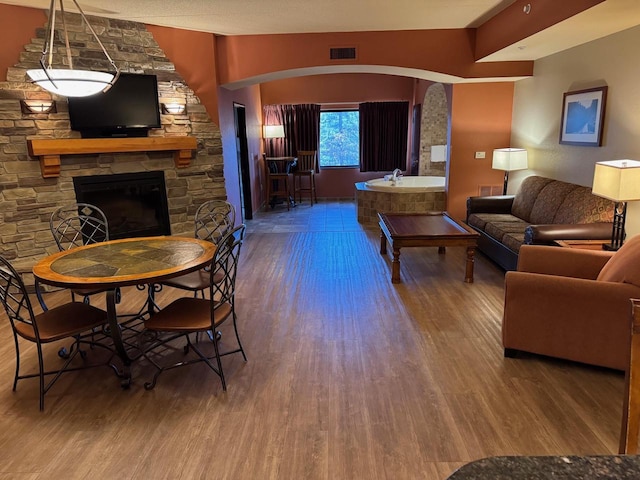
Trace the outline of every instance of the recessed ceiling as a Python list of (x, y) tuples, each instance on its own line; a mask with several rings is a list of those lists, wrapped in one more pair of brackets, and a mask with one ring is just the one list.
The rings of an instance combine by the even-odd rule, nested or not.
[[(398, 0), (385, 2), (368, 0), (162, 0), (82, 0), (80, 4), (86, 14), (128, 20), (155, 25), (166, 26), (225, 35), (235, 35), (324, 32), (446, 29), (476, 27), (517, 0)], [(640, 24), (640, 0), (607, 0), (582, 13), (482, 59), (488, 61), (534, 60)], [(49, 0), (8, 0), (1, 3), (48, 9)], [(66, 0), (65, 8), (73, 12), (73, 2)]]

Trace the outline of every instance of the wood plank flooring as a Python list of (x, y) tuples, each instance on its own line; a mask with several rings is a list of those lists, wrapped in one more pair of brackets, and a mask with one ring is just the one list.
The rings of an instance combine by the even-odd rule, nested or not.
[[(238, 276), (237, 313), (248, 362), (237, 355), (223, 359), (229, 391), (223, 392), (218, 378), (202, 364), (163, 373), (154, 391), (145, 391), (143, 385), (154, 369), (142, 361), (133, 366), (134, 382), (129, 390), (122, 390), (111, 370), (103, 368), (65, 374), (46, 396), (44, 413), (38, 411), (37, 381), (23, 380), (15, 393), (11, 389), (15, 365), (13, 340), (3, 311), (0, 321), (0, 479), (368, 479), (444, 479), (456, 468), (474, 459), (496, 455), (609, 454), (617, 450), (624, 381), (622, 373), (532, 356), (504, 359), (500, 339), (504, 273), (479, 253), (476, 257), (474, 284), (463, 283), (465, 248), (448, 248), (446, 255), (439, 255), (436, 248), (407, 248), (402, 251), (401, 285), (390, 284), (390, 258), (379, 255), (379, 232), (360, 228), (352, 202), (322, 203), (260, 213), (249, 224)], [(133, 311), (143, 295), (131, 288), (124, 291), (120, 311)], [(35, 350), (24, 343), (23, 368), (35, 370)], [(54, 292), (46, 297), (51, 305), (68, 299), (67, 292)], [(162, 305), (181, 293), (166, 289), (158, 297)], [(223, 329), (222, 345), (232, 344), (233, 332), (227, 324)], [(47, 347), (47, 362), (57, 364), (57, 345)]]

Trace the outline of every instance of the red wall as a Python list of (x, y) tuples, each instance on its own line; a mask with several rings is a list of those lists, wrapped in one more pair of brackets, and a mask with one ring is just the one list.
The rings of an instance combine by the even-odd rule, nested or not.
[(263, 83), (260, 88), (263, 105), (287, 103), (291, 104), (300, 103), (338, 103), (345, 102), (356, 103), (370, 101), (397, 101), (402, 100), (411, 101), (413, 97), (413, 85), (414, 81), (412, 78), (389, 75), (363, 74), (352, 73), (354, 74), (329, 74), (298, 77)]
[[(504, 172), (491, 169), (493, 149), (510, 146), (514, 82), (505, 83), (461, 84), (453, 84), (451, 111), (451, 146), (449, 170), (449, 189), (447, 195), (447, 209), (456, 219), (464, 219), (466, 215), (466, 197), (478, 195), (478, 185), (502, 185)], [(484, 151), (486, 155), (484, 159), (474, 159), (475, 151)]]
[(189, 86), (193, 90), (207, 110), (209, 115), (213, 122), (219, 125), (218, 110), (216, 62), (215, 47), (215, 38), (214, 34), (151, 25), (147, 25), (147, 29), (153, 34), (154, 38)]
[(0, 4), (0, 80), (5, 81), (8, 68), (13, 66), (19, 62), (20, 53), (24, 50), (24, 46), (29, 43), (35, 35), (35, 30), (46, 25), (47, 18), (43, 10)]
[[(450, 29), (445, 30), (322, 33), (218, 37), (219, 79), (221, 85), (236, 82), (271, 73), (331, 65), (340, 67), (352, 65), (377, 66), (393, 66), (444, 73), (466, 78), (532, 75), (533, 62), (497, 62), (475, 63), (475, 31), (471, 29)], [(353, 45), (357, 50), (357, 58), (353, 60), (330, 61), (329, 48)], [(295, 76), (295, 72), (287, 72)]]

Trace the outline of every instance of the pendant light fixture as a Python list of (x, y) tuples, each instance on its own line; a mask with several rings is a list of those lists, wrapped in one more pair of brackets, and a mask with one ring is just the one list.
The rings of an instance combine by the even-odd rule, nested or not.
[(119, 75), (119, 71), (81, 9), (76, 0), (72, 0), (79, 12), (84, 22), (96, 40), (110, 64), (114, 67), (115, 73), (87, 70), (74, 69), (65, 18), (63, 0), (59, 0), (61, 14), (68, 68), (52, 68), (54, 45), (54, 36), (56, 12), (55, 5), (55, 0), (51, 0), (46, 35), (40, 64), (42, 68), (28, 70), (27, 75), (39, 86), (55, 94), (67, 97), (81, 97), (93, 95), (108, 90), (115, 82)]

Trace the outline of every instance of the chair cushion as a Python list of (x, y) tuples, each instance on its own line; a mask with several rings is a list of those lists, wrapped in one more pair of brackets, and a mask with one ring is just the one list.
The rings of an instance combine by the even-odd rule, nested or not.
[(504, 236), (507, 234), (520, 234), (524, 239), (524, 232), (528, 225), (526, 222), (520, 221), (514, 222), (494, 222), (486, 224), (485, 233), (498, 241), (502, 241)]
[(144, 321), (145, 327), (150, 330), (172, 332), (190, 332), (205, 331), (218, 326), (232, 314), (232, 307), (230, 303), (224, 303), (216, 305), (214, 312), (213, 327), (211, 316), (211, 301), (207, 299), (181, 297), (159, 311)]
[(485, 230), (485, 228), (488, 223), (499, 222), (522, 222), (523, 220), (510, 214), (486, 213), (474, 213), (469, 216), (467, 221), (468, 225), (475, 227), (481, 230)]
[(601, 270), (597, 278), (598, 281), (628, 283), (636, 286), (640, 286), (640, 235), (636, 235), (624, 244), (610, 259)]
[[(45, 343), (54, 341), (82, 333), (107, 323), (107, 316), (106, 312), (93, 306), (78, 302), (72, 302), (53, 308), (36, 316), (40, 340)], [(18, 334), (24, 338), (33, 341), (37, 340), (33, 327), (29, 324), (17, 322), (15, 328)]]

